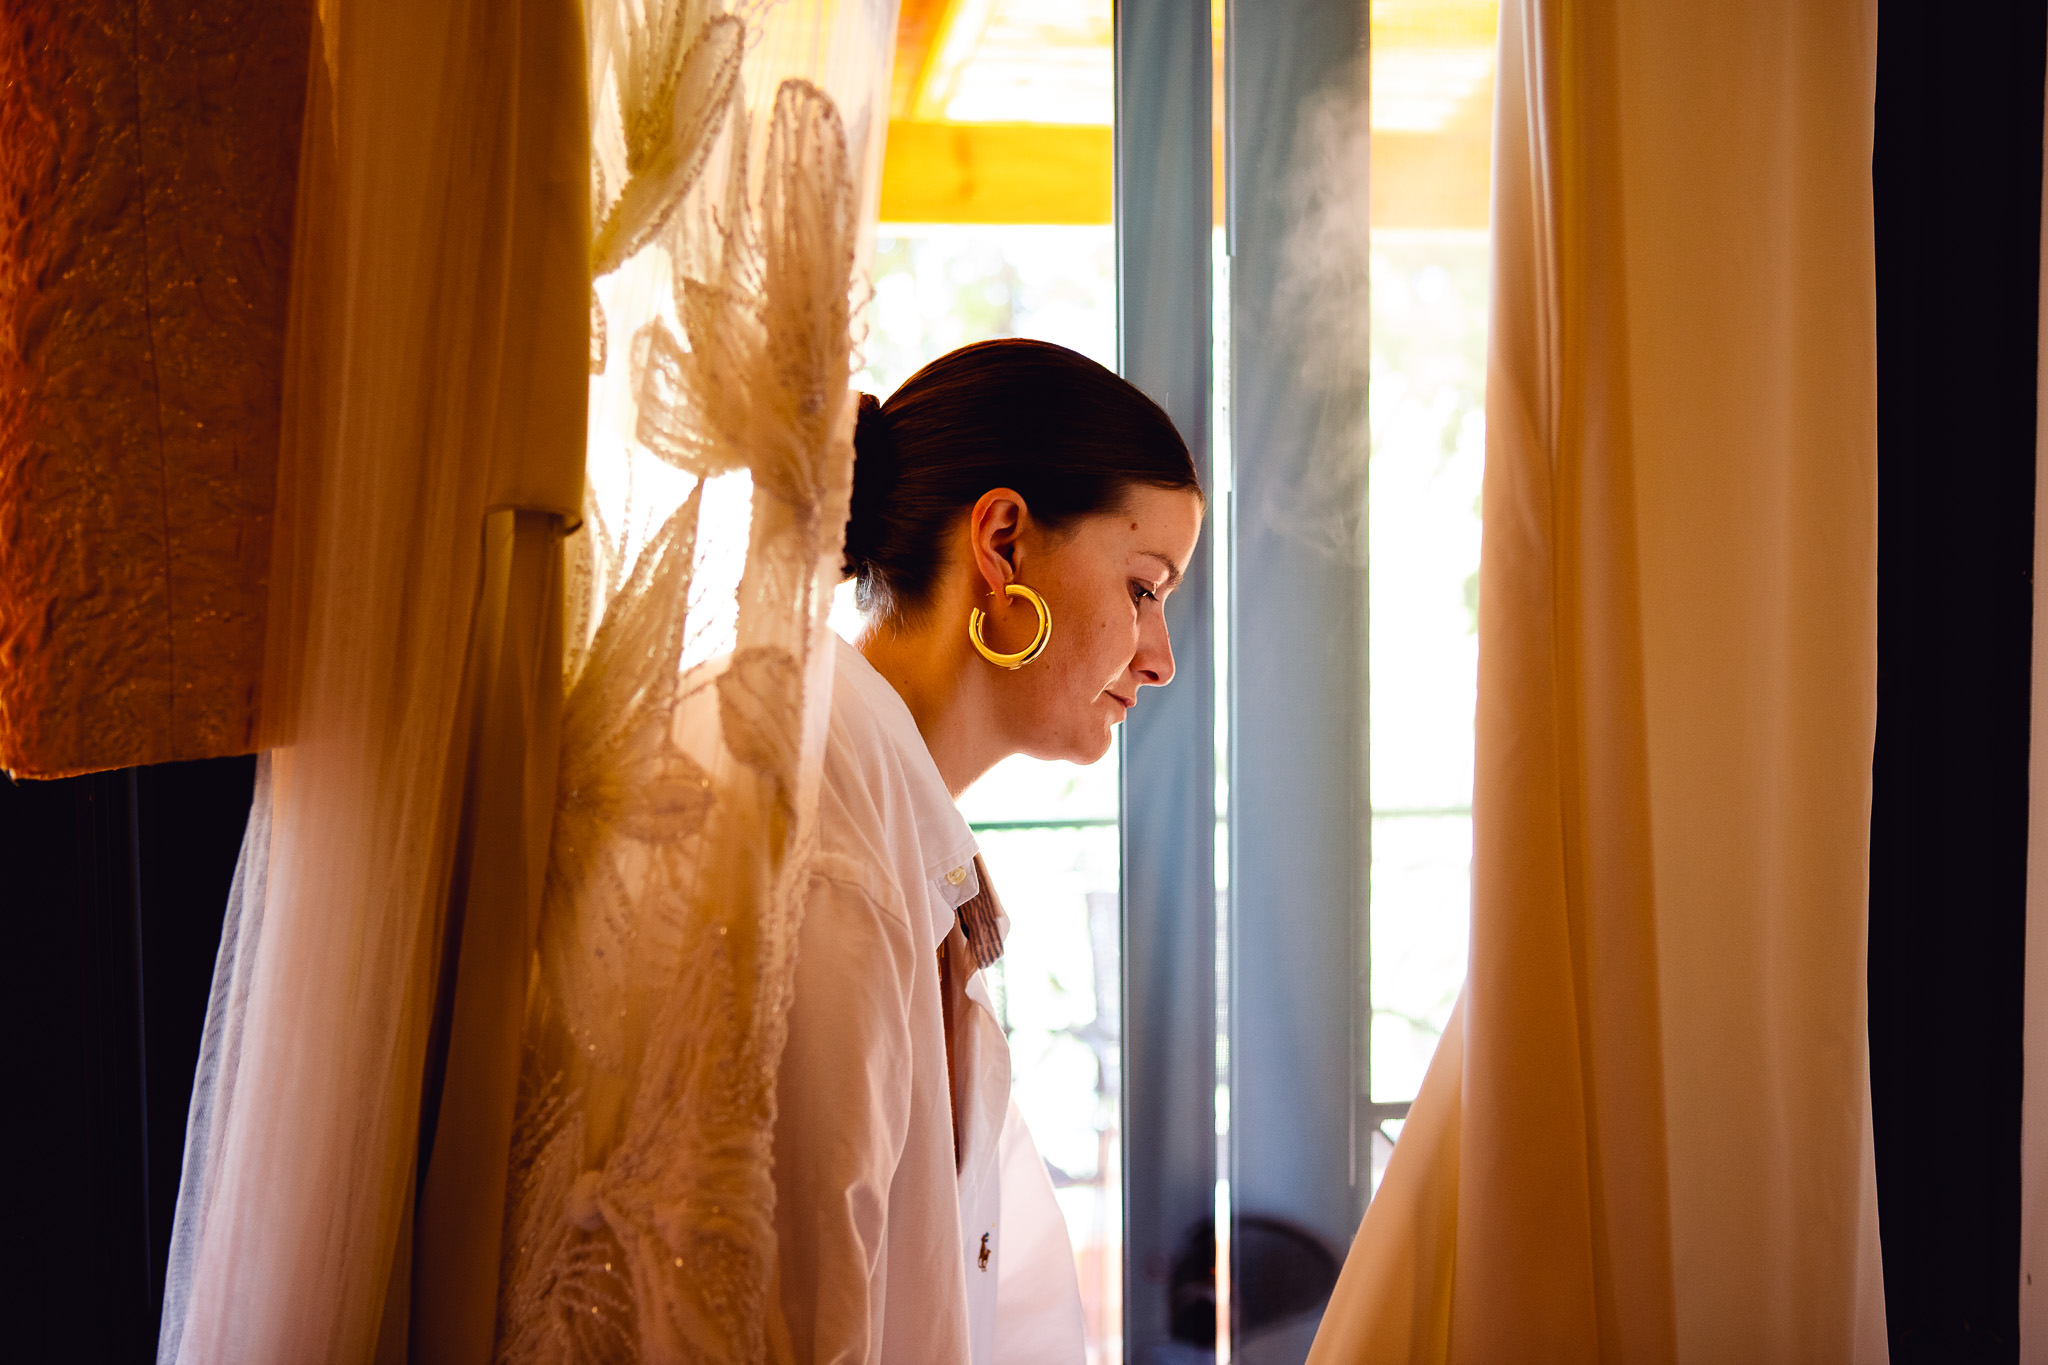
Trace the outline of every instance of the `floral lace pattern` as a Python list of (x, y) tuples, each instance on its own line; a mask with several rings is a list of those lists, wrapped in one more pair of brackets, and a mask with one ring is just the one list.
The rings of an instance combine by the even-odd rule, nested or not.
[[(776, 1074), (788, 1005), (831, 652), (820, 647), (850, 490), (850, 305), (859, 200), (844, 127), (832, 98), (806, 79), (781, 80), (764, 119), (750, 112), (745, 75), (758, 14), (700, 0), (626, 0), (592, 15), (596, 275), (666, 262), (667, 286), (630, 320), (594, 301), (593, 335), (631, 343), (593, 348), (592, 371), (631, 386), (633, 453), (657, 460), (686, 491), (645, 536), (593, 498), (573, 547), (561, 780), (519, 1086), (497, 1356), (506, 1362), (765, 1360), (770, 1349), (775, 1241), (771, 1163)], [(700, 576), (708, 487), (733, 475), (751, 484), (745, 560), (730, 603), (709, 603)], [(727, 651), (693, 660), (688, 651), (712, 605), (731, 614)]]

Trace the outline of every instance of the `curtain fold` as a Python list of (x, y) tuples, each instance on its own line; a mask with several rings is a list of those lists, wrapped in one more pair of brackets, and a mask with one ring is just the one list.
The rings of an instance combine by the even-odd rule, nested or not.
[(1470, 971), (1463, 999), (1358, 1236), (1311, 1360), (1876, 1360), (1885, 1354), (1870, 1142), (1863, 971), (1875, 661), (1875, 356), (1870, 180), (1876, 12), (1865, 0), (1736, 3), (1697, 13), (1595, 0), (1507, 0), (1500, 29)]
[(548, 513), (502, 509), (486, 518), (483, 588), (468, 666), (470, 733), (445, 932), (439, 956), (436, 1014), (422, 1089), (421, 1177), (406, 1294), (384, 1310), (392, 1341), (409, 1343), (411, 1358), (443, 1365), (489, 1362), (494, 1338), (506, 1188), (527, 982), (537, 930), (557, 785), (562, 706), (563, 574), (560, 518)]
[(387, 1324), (403, 1324), (425, 1067), (475, 714), (488, 650), (473, 647), (478, 616), (546, 614), (545, 601), (483, 605), (487, 509), (514, 505), (545, 521), (574, 517), (581, 504), (588, 306), (588, 181), (579, 7), (570, 0), (415, 5), (394, 0), (331, 0), (317, 13), (300, 174), (264, 711), (284, 742), (268, 755), (226, 933), (191, 1119), (158, 1358), (190, 1362), (367, 1361)]

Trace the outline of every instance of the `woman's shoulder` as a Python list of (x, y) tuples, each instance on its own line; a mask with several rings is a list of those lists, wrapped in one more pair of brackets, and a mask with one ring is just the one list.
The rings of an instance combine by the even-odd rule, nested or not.
[(914, 722), (900, 696), (853, 644), (834, 633), (831, 637), (834, 652), (832, 685), (831, 726), (827, 744), (864, 749), (878, 756), (900, 750), (907, 735), (918, 743)]
[(826, 783), (848, 797), (863, 798), (883, 816), (898, 815), (897, 807), (911, 807), (935, 785), (942, 794), (944, 789), (909, 710), (894, 689), (854, 647), (836, 635), (832, 698), (824, 759)]

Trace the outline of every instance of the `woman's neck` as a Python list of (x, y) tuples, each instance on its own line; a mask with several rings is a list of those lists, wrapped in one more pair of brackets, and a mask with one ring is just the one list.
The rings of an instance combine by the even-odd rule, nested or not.
[[(862, 632), (856, 647), (903, 699), (950, 793), (956, 798), (1010, 752), (996, 723), (988, 669), (973, 653), (964, 629), (965, 607), (952, 614), (939, 605), (910, 627), (875, 620)], [(964, 624), (960, 630), (944, 631), (938, 624), (956, 613)]]

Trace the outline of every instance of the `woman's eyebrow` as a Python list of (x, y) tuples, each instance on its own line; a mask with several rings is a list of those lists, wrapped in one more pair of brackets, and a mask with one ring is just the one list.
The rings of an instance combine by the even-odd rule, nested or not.
[(1135, 551), (1138, 556), (1155, 559), (1165, 568), (1167, 576), (1164, 586), (1168, 591), (1178, 586), (1182, 579), (1182, 571), (1177, 567), (1169, 556), (1161, 552), (1150, 550)]

